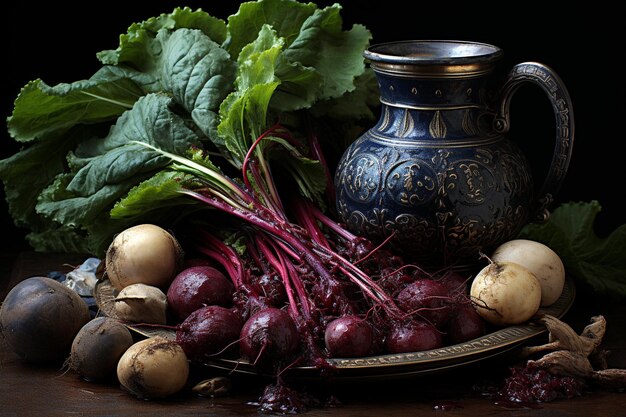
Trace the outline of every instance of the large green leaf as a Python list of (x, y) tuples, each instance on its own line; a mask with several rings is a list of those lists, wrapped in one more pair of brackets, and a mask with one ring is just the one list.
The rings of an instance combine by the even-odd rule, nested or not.
[(187, 7), (174, 9), (172, 13), (159, 15), (138, 23), (133, 23), (125, 34), (120, 35), (120, 43), (117, 49), (101, 51), (97, 55), (102, 63), (110, 65), (117, 65), (122, 64), (147, 73), (156, 72), (158, 65), (158, 56), (161, 52), (160, 43), (155, 40), (157, 33), (162, 29), (173, 30), (183, 28), (198, 29), (215, 42), (222, 43), (226, 37), (226, 24), (223, 20), (213, 17), (200, 9), (193, 11)]
[(136, 186), (129, 191), (128, 195), (118, 202), (113, 208), (110, 213), (112, 218), (116, 218), (139, 217), (144, 216), (156, 209), (160, 209), (164, 207), (176, 207), (180, 208), (186, 205), (193, 205), (197, 202), (181, 194), (182, 184), (188, 181), (193, 181), (192, 175), (174, 171), (160, 171), (152, 177)]
[[(230, 151), (231, 157), (236, 166), (240, 167), (249, 149), (257, 138), (269, 127), (267, 118), (269, 103), (280, 82), (275, 75), (275, 68), (284, 43), (280, 38), (276, 37), (274, 31), (268, 26), (263, 26), (256, 40), (245, 47), (239, 56), (237, 77), (235, 82), (236, 90), (227, 97), (220, 106), (220, 115), (221, 121), (218, 127), (218, 133), (224, 142), (224, 146)], [(265, 145), (261, 144), (260, 150)]]
[(190, 113), (193, 120), (203, 133), (210, 138), (217, 138), (218, 111), (220, 104), (233, 89), (236, 71), (236, 63), (230, 59), (230, 55), (216, 43), (199, 30), (179, 29), (173, 32), (165, 31), (158, 32), (157, 38), (162, 44), (161, 66), (160, 71), (161, 81), (164, 89), (172, 94), (174, 98), (186, 110)]
[[(82, 224), (90, 222), (103, 210), (123, 196), (136, 184), (152, 175), (169, 163), (169, 159), (134, 142), (141, 141), (173, 153), (182, 154), (190, 147), (199, 144), (199, 137), (185, 125), (185, 121), (169, 109), (170, 98), (162, 95), (150, 94), (141, 98), (132, 109), (122, 115), (106, 137), (81, 143), (77, 148), (74, 165), (81, 167), (75, 174), (63, 174), (43, 193), (37, 206), (37, 211), (57, 222), (64, 224)], [(80, 158), (84, 158), (85, 162), (81, 163)]]
[(70, 227), (79, 228), (92, 223), (111, 206), (135, 184), (140, 176), (112, 184), (106, 184), (92, 193), (73, 192), (69, 189), (72, 179), (72, 174), (65, 173), (58, 176), (52, 184), (41, 193), (36, 208), (39, 213), (57, 223)]
[(28, 142), (51, 134), (65, 131), (78, 124), (95, 123), (114, 119), (122, 113), (132, 107), (136, 100), (144, 94), (143, 90), (123, 73), (115, 73), (104, 69), (99, 71), (88, 80), (78, 81), (70, 84), (64, 83), (51, 87), (40, 80), (31, 81), (21, 91), (15, 102), (15, 106), (12, 114), (8, 119), (9, 132), (14, 139), (21, 142)]
[(284, 59), (289, 62), (298, 62), (307, 67), (312, 67), (320, 74), (323, 81), (318, 87), (317, 99), (321, 100), (340, 96), (345, 93), (355, 89), (354, 79), (364, 72), (365, 67), (362, 52), (368, 45), (372, 35), (363, 25), (354, 25), (348, 32), (342, 29), (342, 19), (340, 15), (341, 6), (336, 4), (316, 11), (303, 23), (298, 36), (286, 49), (284, 53)]
[(284, 50), (285, 44), (284, 38), (278, 36), (271, 26), (265, 24), (259, 32), (258, 37), (242, 49), (238, 59), (239, 67), (237, 82), (237, 89), (242, 91), (256, 84), (280, 81), (280, 84), (271, 98), (271, 107), (280, 112), (297, 110), (311, 106), (317, 97), (322, 83), (321, 75), (312, 67), (306, 67), (298, 62), (288, 62), (285, 58)]
[(256, 39), (263, 26), (268, 25), (282, 38), (289, 44), (299, 35), (302, 25), (307, 18), (313, 14), (317, 7), (314, 3), (301, 3), (291, 0), (264, 0), (260, 1), (242, 3), (237, 13), (228, 17), (228, 34), (224, 46), (234, 58), (237, 58), (244, 47)]
[[(276, 61), (274, 71), (281, 84), (272, 99), (272, 107), (280, 111), (291, 111), (311, 107), (315, 101), (338, 97), (355, 89), (355, 78), (362, 74), (365, 68), (362, 52), (368, 45), (372, 35), (364, 26), (356, 25), (346, 32), (342, 29), (343, 22), (340, 15), (341, 7), (337, 4), (319, 10), (313, 3), (304, 4), (285, 0), (265, 0), (242, 4), (238, 13), (228, 18), (229, 38), (224, 45), (233, 56), (246, 54), (247, 45), (254, 43), (259, 44), (264, 28), (270, 27), (276, 39), (281, 39), (283, 51)], [(282, 18), (285, 8), (291, 11), (289, 19)], [(238, 62), (244, 61), (239, 57)]]
[(562, 259), (568, 272), (574, 276), (581, 284), (588, 285), (598, 294), (613, 298), (626, 298), (626, 224), (619, 227), (606, 238), (599, 238), (594, 231), (594, 222), (597, 215), (601, 210), (600, 204), (596, 201), (591, 202), (567, 203), (560, 206), (552, 213), (548, 222), (544, 224), (530, 224), (522, 230), (520, 237), (541, 242), (553, 249)]
[(218, 126), (218, 132), (224, 140), (224, 144), (228, 150), (235, 166), (240, 167), (252, 143), (264, 132), (260, 129), (267, 128), (267, 115), (268, 105), (275, 88), (278, 86), (278, 82), (264, 84), (258, 84), (251, 88), (241, 95), (233, 93), (225, 100), (221, 107), (226, 110), (219, 112), (223, 114), (221, 122)]
[(0, 178), (3, 182), (10, 213), (16, 223), (21, 226), (27, 226), (34, 231), (40, 231), (50, 226), (50, 222), (37, 214), (35, 208), (38, 197), (42, 190), (50, 184), (57, 175), (65, 171), (66, 167), (66, 154), (86, 138), (106, 133), (106, 130), (100, 129), (96, 126), (77, 126), (60, 135), (46, 138), (31, 144), (8, 158), (0, 161)]
[[(275, 103), (276, 93), (282, 86), (282, 81), (277, 75), (277, 69), (285, 65), (282, 54), (285, 43), (269, 25), (264, 25), (259, 32), (258, 37), (242, 49), (238, 61), (239, 65), (235, 91), (224, 101), (220, 110), (222, 121), (218, 127), (218, 131), (237, 166), (240, 167), (252, 144), (267, 131), (273, 121), (267, 120), (271, 104)], [(306, 158), (292, 143), (270, 135), (257, 145), (256, 154), (272, 160), (275, 164), (280, 165), (290, 173), (301, 194), (319, 202), (326, 186), (324, 172), (319, 162)], [(304, 94), (298, 98), (298, 102), (307, 101), (308, 106), (314, 101), (313, 97)]]

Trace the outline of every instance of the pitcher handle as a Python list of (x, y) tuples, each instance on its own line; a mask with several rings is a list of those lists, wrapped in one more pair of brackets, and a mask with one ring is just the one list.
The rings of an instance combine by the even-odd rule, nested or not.
[(494, 120), (494, 128), (499, 134), (508, 132), (510, 125), (510, 118), (509, 109), (512, 96), (523, 83), (530, 82), (539, 86), (547, 95), (552, 105), (556, 121), (556, 142), (550, 167), (547, 176), (539, 193), (536, 198), (535, 205), (531, 212), (537, 221), (544, 221), (548, 219), (549, 213), (548, 209), (560, 187), (563, 181), (569, 165), (573, 146), (574, 134), (574, 115), (571, 101), (568, 91), (559, 76), (550, 67), (534, 62), (524, 62), (513, 67), (507, 76), (501, 90), (501, 96), (498, 114)]

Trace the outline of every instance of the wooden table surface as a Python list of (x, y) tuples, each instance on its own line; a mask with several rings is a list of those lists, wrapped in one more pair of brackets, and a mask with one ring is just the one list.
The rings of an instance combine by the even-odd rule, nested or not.
[[(476, 388), (495, 375), (499, 375), (509, 367), (511, 359), (500, 358), (434, 375), (397, 380), (381, 380), (337, 385), (331, 390), (342, 406), (309, 409), (304, 416), (315, 416), (490, 416), (578, 416), (615, 417), (626, 416), (626, 394), (592, 389), (585, 392), (583, 396), (567, 400), (559, 400), (530, 407), (513, 407), (495, 403), (481, 394), (481, 390)], [(25, 365), (0, 341), (0, 417), (37, 415), (42, 416), (217, 416), (258, 415), (257, 408), (252, 404), (258, 397), (266, 382), (252, 377), (240, 376), (233, 379), (234, 389), (230, 396), (214, 399), (196, 396), (187, 392), (166, 400), (154, 401), (138, 400), (128, 395), (114, 383), (100, 384), (86, 382), (71, 372), (67, 372), (59, 365), (51, 367), (38, 367)], [(563, 319), (577, 330), (582, 329), (592, 315), (603, 314), (607, 319), (607, 332), (603, 344), (604, 348), (610, 350), (609, 363), (611, 367), (626, 368), (626, 306), (590, 303), (578, 295), (573, 307)], [(49, 254), (20, 253), (15, 259), (4, 257), (0, 274), (0, 300), (18, 282), (30, 276), (43, 274), (52, 270), (69, 271), (69, 265), (79, 264), (84, 258)], [(207, 368), (194, 370), (194, 378), (210, 377), (214, 371)], [(12, 267), (6, 263), (7, 259), (11, 261)]]

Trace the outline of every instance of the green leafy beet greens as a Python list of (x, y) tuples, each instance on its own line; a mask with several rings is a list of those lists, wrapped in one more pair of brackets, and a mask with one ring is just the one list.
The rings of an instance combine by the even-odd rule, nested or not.
[(594, 222), (602, 207), (597, 200), (590, 202), (573, 202), (563, 204), (554, 210), (550, 217), (549, 221), (544, 224), (529, 224), (522, 231), (519, 237), (542, 242), (554, 250), (561, 258), (566, 266), (567, 271), (578, 283), (590, 288), (594, 294), (605, 296), (610, 299), (621, 299), (626, 298), (626, 224), (622, 225), (613, 231), (609, 236), (602, 238), (598, 237), (594, 230)]
[[(327, 180), (322, 164), (310, 154), (312, 136), (330, 148), (357, 135), (359, 122), (373, 117), (370, 107), (378, 100), (374, 78), (364, 64), (362, 54), (372, 36), (361, 24), (344, 31), (339, 4), (324, 8), (291, 0), (261, 0), (241, 4), (238, 11), (225, 21), (200, 10), (182, 8), (131, 25), (117, 48), (96, 54), (103, 66), (89, 79), (50, 87), (41, 80), (30, 81), (20, 92), (7, 125), (11, 137), (24, 145), (23, 150), (0, 162), (0, 178), (4, 184), (10, 212), (17, 225), (30, 229), (27, 239), (36, 251), (82, 252), (102, 255), (113, 235), (132, 224), (146, 221), (171, 225), (204, 208), (178, 192), (180, 182), (193, 187), (193, 175), (165, 170), (172, 161), (153, 149), (202, 160), (216, 169), (240, 170), (248, 152), (258, 137), (280, 121), (280, 126), (252, 148), (265, 176), (273, 169), (290, 175), (301, 194), (323, 206)], [(264, 187), (268, 183), (243, 178), (256, 187)], [(266, 189), (260, 193), (270, 199), (276, 190)]]

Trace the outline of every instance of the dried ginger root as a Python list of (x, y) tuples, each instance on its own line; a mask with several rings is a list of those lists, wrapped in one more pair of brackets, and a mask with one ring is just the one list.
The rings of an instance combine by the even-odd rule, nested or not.
[[(603, 316), (593, 316), (590, 324), (585, 327), (581, 334), (577, 335), (569, 325), (550, 315), (545, 315), (539, 320), (546, 325), (549, 332), (549, 342), (543, 345), (525, 348), (522, 353), (526, 356), (548, 350), (553, 351), (536, 360), (529, 360), (528, 364), (538, 367), (556, 375), (582, 378), (608, 388), (626, 388), (626, 369), (606, 369), (606, 351), (598, 350), (606, 330), (606, 321)], [(599, 364), (600, 370), (593, 369), (592, 362)]]
[(592, 376), (593, 380), (600, 385), (610, 388), (622, 388), (626, 387), (626, 370), (622, 369), (603, 369), (595, 372)]
[(556, 375), (586, 378), (591, 378), (594, 372), (595, 372), (587, 358), (579, 353), (566, 350), (558, 350), (547, 354), (537, 360), (532, 360), (528, 361), (528, 365), (535, 365)]
[(593, 316), (590, 324), (586, 326), (580, 336), (568, 325), (555, 317), (550, 315), (543, 315), (540, 320), (546, 327), (549, 332), (549, 342), (543, 345), (531, 347), (527, 347), (522, 350), (522, 355), (527, 356), (546, 350), (566, 350), (582, 354), (586, 357), (593, 353), (600, 344), (605, 333), (606, 327), (606, 321), (603, 316)]

